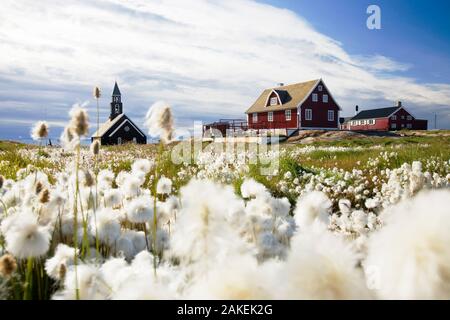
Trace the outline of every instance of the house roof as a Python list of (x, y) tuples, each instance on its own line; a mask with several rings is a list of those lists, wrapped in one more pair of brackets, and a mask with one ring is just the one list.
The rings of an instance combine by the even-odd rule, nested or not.
[(119, 115), (112, 120), (109, 117), (107, 121), (100, 126), (99, 130), (95, 132), (92, 136), (94, 138), (102, 137), (112, 126), (118, 122), (124, 117), (127, 117), (123, 113)]
[(352, 119), (352, 117), (340, 117), (339, 119), (339, 123), (342, 124), (346, 123)]
[(366, 110), (361, 111), (351, 119), (354, 120), (367, 119), (378, 118), (383, 118), (388, 117), (393, 113), (402, 107), (396, 106), (394, 107), (383, 108)]
[[(298, 107), (298, 105), (306, 99), (318, 83), (319, 83), (320, 79), (310, 81), (288, 85), (265, 89), (262, 93), (249, 109), (245, 113), (252, 113), (282, 110), (293, 109)], [(273, 92), (276, 92), (280, 99), (282, 104), (273, 106), (266, 106), (269, 95)]]
[(112, 95), (114, 96), (121, 95), (121, 93), (118, 86), (117, 82), (115, 82), (114, 89), (113, 88), (113, 93)]

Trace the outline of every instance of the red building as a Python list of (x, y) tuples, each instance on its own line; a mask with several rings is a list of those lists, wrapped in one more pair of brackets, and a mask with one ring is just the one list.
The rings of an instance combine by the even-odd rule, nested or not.
[(346, 124), (345, 129), (350, 130), (359, 130), (382, 131), (399, 130), (404, 129), (423, 130), (427, 130), (427, 120), (417, 119), (403, 107), (400, 101), (399, 101), (396, 106), (392, 107), (376, 109), (366, 110), (360, 112), (344, 124)]
[(254, 103), (246, 112), (248, 125), (249, 129), (287, 129), (332, 129), (336, 130), (340, 127), (338, 123), (340, 107), (334, 99), (322, 79), (287, 85), (281, 84), (277, 87), (266, 89), (262, 93)]

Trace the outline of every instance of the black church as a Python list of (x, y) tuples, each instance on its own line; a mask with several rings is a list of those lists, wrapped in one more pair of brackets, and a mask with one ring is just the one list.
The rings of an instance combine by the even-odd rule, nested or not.
[(146, 144), (147, 140), (146, 136), (136, 125), (136, 124), (123, 113), (123, 105), (121, 99), (121, 93), (117, 84), (117, 81), (115, 83), (112, 95), (112, 101), (110, 105), (111, 110), (109, 118), (104, 124), (100, 126), (99, 130), (95, 132), (91, 138), (91, 141), (100, 140), (101, 145), (116, 145), (126, 143)]

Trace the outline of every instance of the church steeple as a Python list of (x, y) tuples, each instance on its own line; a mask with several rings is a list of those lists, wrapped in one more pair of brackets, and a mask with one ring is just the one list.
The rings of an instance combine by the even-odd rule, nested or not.
[(123, 108), (121, 100), (121, 95), (117, 82), (115, 82), (114, 89), (113, 88), (111, 107), (110, 119), (112, 120), (119, 115), (123, 113)]

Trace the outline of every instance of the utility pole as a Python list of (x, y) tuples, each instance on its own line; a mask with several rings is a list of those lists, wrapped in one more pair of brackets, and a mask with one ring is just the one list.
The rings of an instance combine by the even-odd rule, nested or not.
[(437, 115), (435, 112), (435, 122), (434, 120), (435, 125), (435, 129), (437, 129)]

